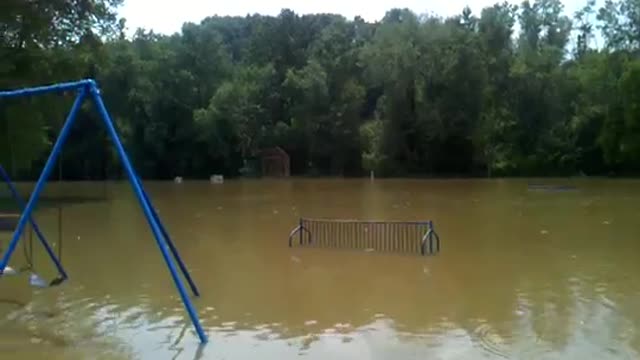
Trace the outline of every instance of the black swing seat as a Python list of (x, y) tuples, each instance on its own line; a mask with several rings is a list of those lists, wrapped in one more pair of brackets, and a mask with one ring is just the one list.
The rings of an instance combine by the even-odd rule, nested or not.
[(20, 218), (20, 214), (2, 213), (0, 213), (0, 232), (10, 232), (14, 231), (17, 226), (18, 222)]

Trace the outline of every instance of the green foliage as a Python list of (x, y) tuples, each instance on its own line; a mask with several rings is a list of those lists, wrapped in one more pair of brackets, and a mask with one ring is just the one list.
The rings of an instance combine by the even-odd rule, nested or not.
[[(478, 15), (465, 7), (459, 15), (447, 18), (416, 14), (406, 9), (390, 9), (381, 21), (372, 23), (331, 14), (299, 15), (285, 8), (278, 16), (208, 17), (198, 24), (185, 23), (180, 33), (168, 36), (139, 29), (130, 40), (122, 34), (124, 22), (114, 15), (122, 0), (77, 1), (29, 1), (8, 1), (0, 15), (0, 87), (7, 88), (87, 77), (97, 77), (110, 111), (138, 170), (146, 177), (165, 178), (176, 176), (207, 177), (214, 172), (230, 175), (256, 173), (262, 149), (278, 146), (289, 152), (292, 174), (362, 175), (371, 171), (387, 176), (464, 174), (486, 176), (633, 173), (640, 172), (640, 10), (637, 0), (609, 0), (600, 8), (591, 0), (570, 19), (559, 0), (527, 0), (517, 6), (504, 2), (483, 9)], [(39, 171), (72, 100), (69, 96), (0, 103), (0, 155), (0, 161), (15, 173), (33, 175)], [(115, 155), (91, 108), (84, 107), (65, 154), (65, 176), (77, 178), (95, 178), (120, 175)], [(606, 42), (603, 49), (595, 48), (598, 30)]]
[[(115, 39), (122, 30), (123, 22), (117, 19), (116, 10), (123, 0), (90, 0), (86, 1), (48, 0), (20, 1), (8, 0), (2, 3), (0, 14), (0, 88), (14, 88), (91, 76), (95, 75), (95, 66), (104, 53), (100, 50), (103, 42)], [(41, 165), (39, 161), (50, 147), (71, 104), (72, 99), (68, 95), (25, 100), (3, 100), (0, 104), (0, 136), (3, 140), (0, 146), (0, 161), (15, 175)]]
[(263, 105), (268, 94), (270, 80), (274, 75), (273, 66), (267, 65), (263, 67), (252, 66), (239, 68), (234, 76), (219, 87), (211, 99), (208, 107), (194, 111), (194, 119), (199, 131), (198, 140), (208, 145), (210, 156), (215, 157), (229, 158), (233, 152), (238, 153), (244, 158), (255, 156), (268, 135), (266, 130), (271, 129), (267, 110)]
[(620, 96), (620, 103), (621, 119), (614, 120), (607, 124), (611, 124), (615, 133), (619, 136), (616, 153), (619, 158), (618, 160), (624, 163), (626, 168), (630, 168), (634, 170), (640, 168), (640, 60), (630, 60), (625, 67), (625, 69), (618, 83), (618, 93)]
[(387, 160), (386, 156), (382, 153), (382, 140), (384, 128), (384, 124), (380, 119), (367, 122), (362, 125), (360, 129), (360, 136), (362, 140), (363, 148), (362, 159), (363, 157), (363, 168), (368, 171), (372, 171), (384, 174), (384, 165)]

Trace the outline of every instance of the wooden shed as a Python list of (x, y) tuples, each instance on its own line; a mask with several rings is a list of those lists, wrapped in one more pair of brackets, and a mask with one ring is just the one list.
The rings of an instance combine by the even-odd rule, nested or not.
[(263, 176), (272, 177), (286, 177), (290, 176), (290, 159), (288, 154), (280, 147), (272, 147), (274, 148), (263, 149), (260, 154)]

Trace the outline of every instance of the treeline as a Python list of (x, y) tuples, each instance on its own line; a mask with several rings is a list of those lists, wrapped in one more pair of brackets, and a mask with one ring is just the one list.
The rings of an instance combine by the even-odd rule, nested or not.
[[(94, 0), (81, 2), (40, 0), (31, 2), (7, 2), (0, 16), (0, 88), (9, 88), (89, 77), (98, 79), (106, 102), (136, 167), (145, 178), (206, 177), (213, 173), (233, 175), (254, 173), (261, 149), (279, 146), (290, 155), (293, 175), (359, 176), (371, 171), (388, 176), (478, 175), (483, 176), (556, 175), (626, 175), (640, 172), (640, 34), (640, 2), (633, 0), (608, 1), (598, 9), (592, 0), (570, 17), (558, 0), (525, 1), (518, 6), (500, 3), (473, 14), (467, 7), (456, 17), (421, 16), (404, 9), (391, 9), (380, 22), (372, 23), (331, 14), (303, 15), (284, 9), (278, 16), (208, 17), (199, 24), (185, 23), (181, 32), (167, 37), (139, 29), (131, 39), (123, 35), (124, 23), (115, 16), (121, 0)], [(32, 176), (39, 172), (73, 97), (69, 95), (1, 103), (0, 159), (15, 175)], [(64, 153), (64, 178), (96, 178), (120, 176), (118, 161), (91, 106), (84, 108)]]

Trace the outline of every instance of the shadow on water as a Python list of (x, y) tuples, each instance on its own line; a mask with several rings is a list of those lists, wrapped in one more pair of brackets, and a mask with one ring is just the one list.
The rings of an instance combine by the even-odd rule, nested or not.
[[(84, 204), (97, 203), (108, 201), (108, 198), (104, 196), (42, 196), (38, 199), (37, 208), (44, 209), (54, 208), (60, 206), (64, 206)], [(14, 199), (8, 196), (0, 196), (0, 212), (19, 212), (19, 208)], [(27, 197), (23, 195), (24, 202), (29, 201)]]
[(559, 184), (547, 184), (535, 183), (531, 183), (527, 185), (529, 191), (552, 192), (558, 192), (577, 191), (578, 189), (575, 185)]

